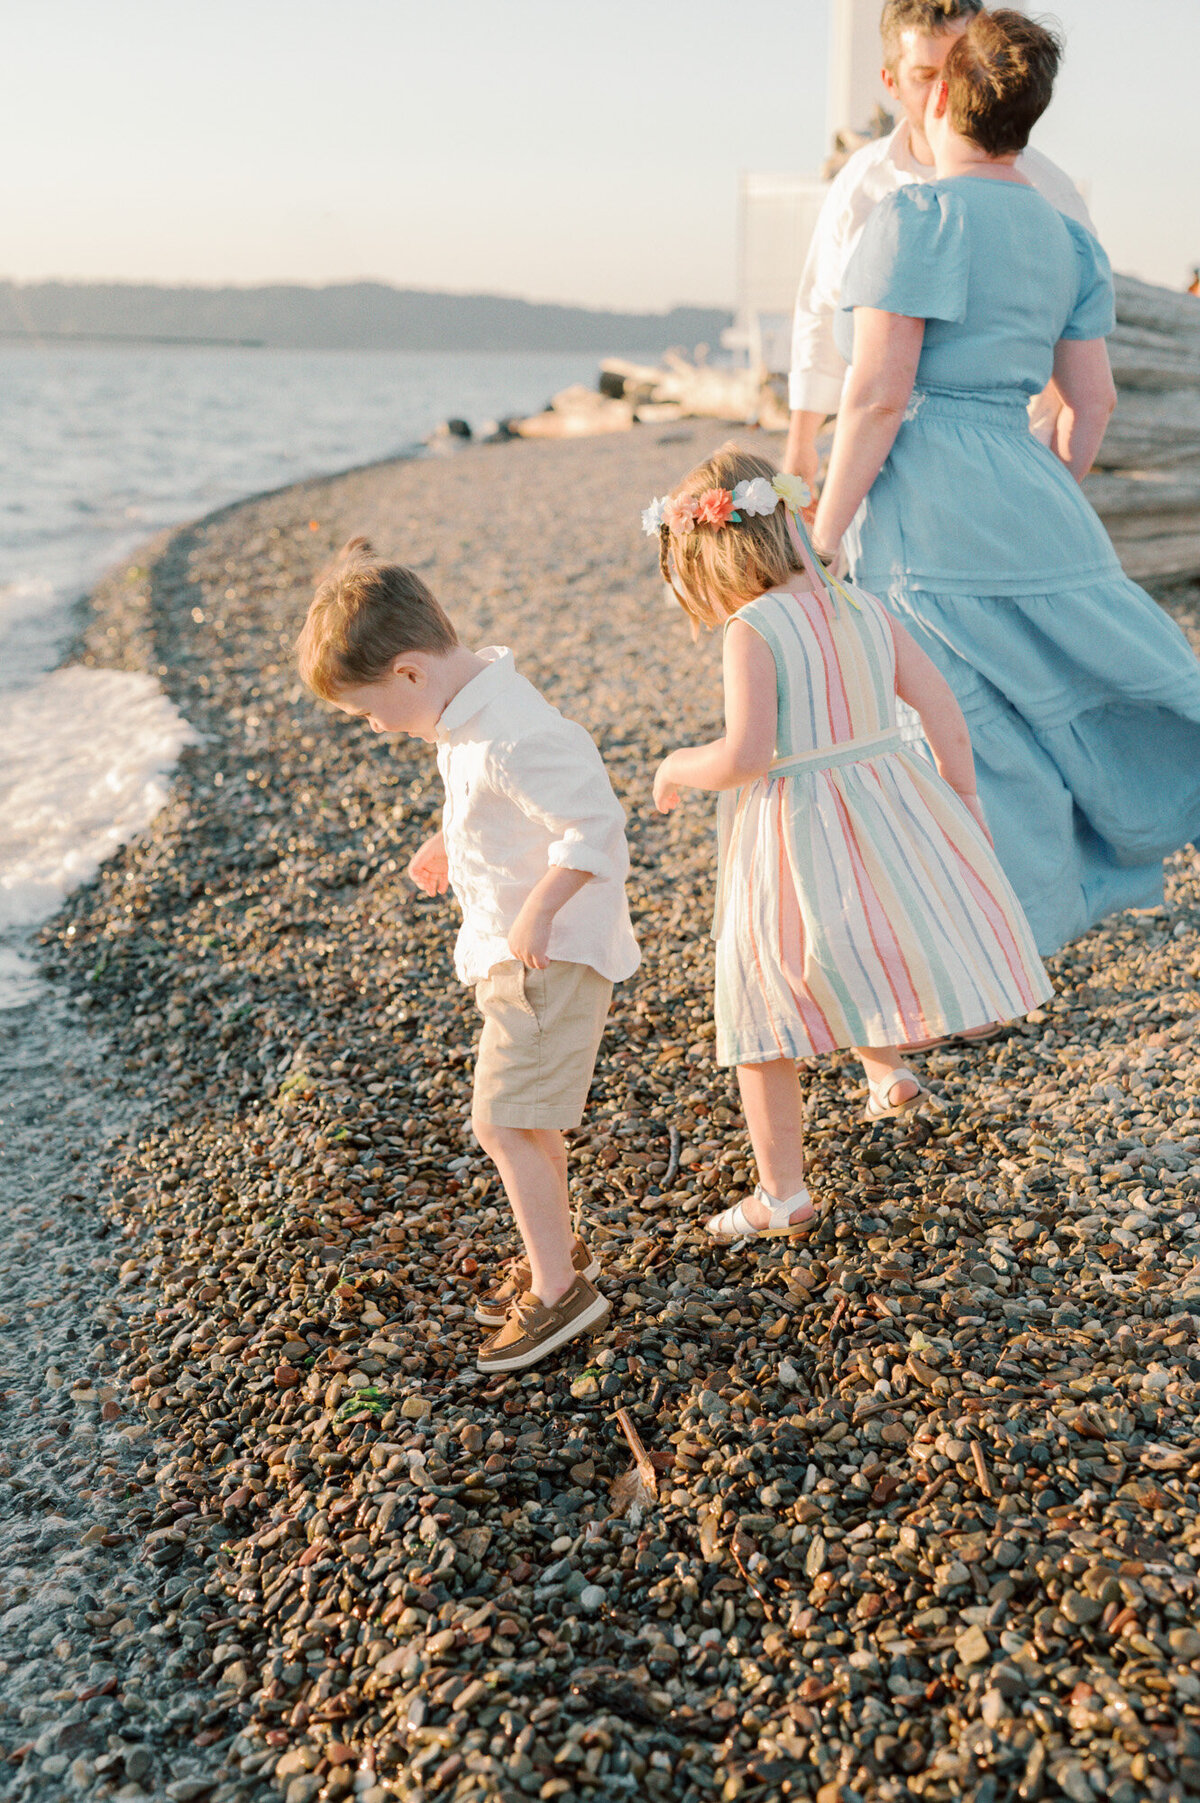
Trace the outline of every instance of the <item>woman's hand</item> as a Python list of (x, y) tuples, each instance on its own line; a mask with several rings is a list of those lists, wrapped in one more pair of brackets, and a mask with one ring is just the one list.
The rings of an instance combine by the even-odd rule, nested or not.
[[(841, 580), (847, 575), (848, 563), (843, 543), (839, 541), (837, 547), (832, 556), (827, 559), (823, 550), (818, 556), (817, 561), (824, 564), (830, 575), (836, 579)], [(817, 548), (817, 541), (814, 536), (813, 543), (815, 553)]]
[(653, 798), (655, 807), (661, 812), (668, 813), (677, 807), (680, 802), (678, 788), (671, 774), (672, 757), (670, 753), (660, 764), (655, 774), (653, 785)]
[(431, 896), (444, 894), (448, 886), (448, 861), (443, 836), (440, 831), (423, 843), (408, 864), (406, 872), (414, 884), (426, 894)]

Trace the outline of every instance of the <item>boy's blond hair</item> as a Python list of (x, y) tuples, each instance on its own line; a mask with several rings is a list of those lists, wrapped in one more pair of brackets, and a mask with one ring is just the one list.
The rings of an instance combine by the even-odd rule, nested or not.
[(295, 648), (303, 682), (320, 698), (331, 701), (343, 690), (383, 680), (397, 656), (416, 651), (443, 656), (459, 643), (453, 625), (429, 589), (414, 572), (401, 565), (380, 560), (365, 537), (355, 537), (344, 546), (334, 566), (320, 580)]
[[(785, 505), (781, 502), (772, 513), (751, 517), (743, 514), (740, 524), (700, 525), (684, 538), (671, 534), (665, 525), (660, 528), (659, 558), (663, 577), (691, 621), (696, 637), (701, 626), (710, 629), (720, 626), (749, 601), (770, 590), (785, 586), (804, 566), (789, 534)], [(691, 472), (672, 492), (671, 498), (698, 497), (713, 488), (733, 490), (739, 482), (761, 477), (770, 482), (778, 472), (768, 460), (728, 444)]]

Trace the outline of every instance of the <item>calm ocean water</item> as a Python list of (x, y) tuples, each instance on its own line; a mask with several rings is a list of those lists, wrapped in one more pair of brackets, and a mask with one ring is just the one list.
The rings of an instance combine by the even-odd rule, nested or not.
[(55, 668), (70, 630), (70, 607), (100, 574), (155, 532), (249, 493), (410, 450), (445, 417), (462, 416), (472, 423), (536, 409), (570, 381), (594, 381), (598, 358), (588, 355), (295, 352), (213, 347), (42, 346), (0, 344), (0, 1009), (36, 1000), (37, 986), (23, 949), (29, 930), (120, 843), (142, 828), (165, 798), (166, 780), (190, 730), (151, 679), (128, 673)]

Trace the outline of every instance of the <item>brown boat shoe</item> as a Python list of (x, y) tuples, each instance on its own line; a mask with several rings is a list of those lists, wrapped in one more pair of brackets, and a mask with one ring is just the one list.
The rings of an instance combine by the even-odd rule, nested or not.
[(587, 1278), (580, 1275), (562, 1298), (550, 1308), (545, 1307), (534, 1293), (528, 1291), (512, 1303), (504, 1325), (482, 1343), (477, 1360), (478, 1369), (485, 1373), (500, 1373), (523, 1369), (538, 1362), (579, 1336), (593, 1331), (609, 1314), (611, 1305)]
[[(500, 1281), (477, 1299), (473, 1318), (487, 1327), (498, 1328), (504, 1325), (513, 1303), (531, 1289), (532, 1273), (528, 1259), (522, 1255), (505, 1263)], [(576, 1237), (573, 1244), (572, 1261), (576, 1273), (592, 1281), (600, 1274), (600, 1261), (594, 1257), (581, 1238)]]

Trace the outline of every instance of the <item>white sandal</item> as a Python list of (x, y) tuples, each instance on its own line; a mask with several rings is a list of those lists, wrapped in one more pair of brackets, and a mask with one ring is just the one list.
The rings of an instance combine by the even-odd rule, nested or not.
[[(706, 1231), (719, 1242), (727, 1244), (740, 1240), (769, 1237), (791, 1237), (807, 1233), (817, 1219), (817, 1211), (813, 1205), (806, 1185), (788, 1199), (779, 1202), (759, 1184), (753, 1195), (767, 1207), (769, 1216), (766, 1226), (760, 1227), (753, 1224), (746, 1215), (742, 1201), (707, 1219), (704, 1224)], [(799, 1222), (792, 1223), (790, 1219), (797, 1207), (807, 1205), (808, 1211)]]
[[(926, 1105), (938, 1106), (937, 1099), (923, 1084), (918, 1076), (905, 1065), (899, 1065), (877, 1081), (867, 1078), (868, 1096), (864, 1116), (869, 1122), (898, 1117)], [(893, 1105), (890, 1099), (892, 1091), (899, 1082), (910, 1082), (916, 1085), (916, 1094)]]

